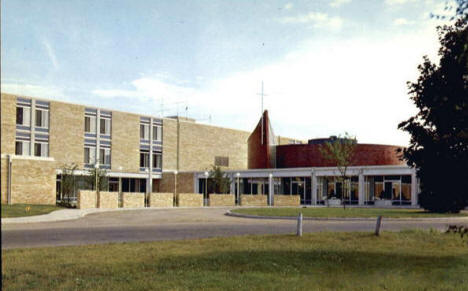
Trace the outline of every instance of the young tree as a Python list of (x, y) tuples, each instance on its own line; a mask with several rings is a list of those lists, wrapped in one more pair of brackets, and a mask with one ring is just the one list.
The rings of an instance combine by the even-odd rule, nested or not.
[(73, 163), (69, 164), (65, 164), (62, 166), (61, 183), (61, 203), (66, 206), (70, 206), (69, 205), (70, 196), (74, 194), (76, 186), (75, 179), (75, 170), (77, 169), (77, 165)]
[[(348, 133), (345, 133), (344, 136), (339, 136), (335, 139), (320, 146), (319, 150), (323, 158), (332, 162), (338, 169), (340, 173), (339, 179), (341, 183), (342, 187), (342, 193), (346, 193), (349, 189), (350, 183), (347, 171), (349, 166), (353, 163), (354, 159), (354, 155), (357, 142), (355, 137), (351, 137)], [(341, 200), (344, 210), (345, 206), (344, 200), (342, 194)]]
[(231, 181), (224, 171), (222, 171), (221, 167), (217, 166), (213, 166), (209, 173), (209, 178), (211, 179), (212, 183), (210, 189), (211, 192), (216, 193), (229, 193)]
[(421, 206), (430, 211), (439, 212), (458, 212), (468, 205), (468, 29), (466, 14), (461, 16), (454, 26), (448, 26), (438, 27), (441, 46), (439, 50), (440, 61), (438, 65), (431, 62), (425, 55), (423, 64), (419, 65), (420, 76), (415, 83), (408, 83), (410, 97), (419, 110), (416, 115), (399, 124), (398, 128), (411, 134), (410, 146), (402, 151), (408, 165), (416, 168), (421, 190), (419, 197), (419, 202)]
[[(107, 172), (105, 169), (97, 168), (93, 168), (89, 170), (89, 174), (86, 178), (87, 183), (90, 189), (96, 189), (99, 193), (99, 191), (106, 190), (108, 186), (108, 181)], [(97, 185), (99, 185), (98, 190), (96, 187), (96, 182), (97, 180)]]

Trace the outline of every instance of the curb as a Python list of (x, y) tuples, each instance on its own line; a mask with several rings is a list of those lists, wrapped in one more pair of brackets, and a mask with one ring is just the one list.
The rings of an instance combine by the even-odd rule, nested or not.
[[(303, 217), (303, 220), (318, 221), (375, 221), (378, 217), (364, 217), (360, 218), (356, 217), (341, 217), (343, 218), (335, 217)], [(241, 214), (233, 212), (229, 210), (224, 214), (227, 216), (237, 217), (241, 218), (262, 219), (267, 219), (290, 220), (297, 220), (297, 216), (263, 216), (247, 214)], [(381, 218), (387, 221), (398, 221), (402, 222), (407, 221), (422, 221), (441, 220), (439, 221), (458, 219), (466, 220), (468, 223), (468, 216), (464, 217), (439, 217), (429, 218), (431, 217), (423, 218), (394, 218), (384, 216)]]

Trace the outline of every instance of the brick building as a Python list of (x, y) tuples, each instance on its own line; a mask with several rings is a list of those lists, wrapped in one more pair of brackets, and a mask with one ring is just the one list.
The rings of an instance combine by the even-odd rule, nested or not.
[(60, 198), (61, 170), (65, 165), (75, 164), (79, 188), (84, 187), (79, 178), (88, 175), (91, 168), (97, 167), (107, 170), (109, 192), (158, 192), (203, 193), (207, 191), (207, 181), (206, 172), (214, 165), (221, 165), (231, 179), (231, 193), (238, 195), (267, 195), (271, 204), (276, 195), (299, 195), (303, 204), (315, 204), (324, 203), (324, 196), (337, 197), (352, 204), (371, 204), (388, 194), (393, 205), (417, 204), (415, 172), (396, 158), (395, 147), (378, 145), (357, 145), (358, 161), (349, 169), (352, 176), (347, 193), (336, 179), (336, 169), (321, 158), (317, 149), (321, 140), (312, 140), (307, 144), (296, 144), (301, 141), (274, 135), (266, 111), (253, 133), (201, 124), (189, 119), (177, 117), (154, 117), (87, 106), (1, 93), (1, 202), (17, 203), (53, 204)]

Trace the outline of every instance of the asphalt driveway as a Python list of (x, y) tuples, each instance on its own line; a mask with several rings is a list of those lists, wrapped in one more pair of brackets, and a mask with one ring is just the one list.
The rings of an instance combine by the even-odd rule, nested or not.
[[(209, 237), (260, 234), (281, 234), (296, 233), (296, 222), (292, 220), (260, 219), (233, 217), (224, 215), (229, 208), (196, 208), (184, 209), (176, 208), (174, 209), (148, 209), (128, 211), (106, 212), (90, 214), (79, 219), (59, 222), (12, 224), (2, 225), (2, 249), (93, 244), (116, 242), (130, 242), (206, 238)], [(446, 219), (437, 218), (421, 220), (383, 220), (382, 229), (392, 231), (417, 228), (424, 229), (434, 228), (442, 230), (446, 228), (448, 224), (468, 224), (468, 218), (450, 218)], [(373, 231), (376, 221), (350, 221), (346, 220), (324, 221), (316, 221), (304, 220), (303, 232), (332, 231)]]

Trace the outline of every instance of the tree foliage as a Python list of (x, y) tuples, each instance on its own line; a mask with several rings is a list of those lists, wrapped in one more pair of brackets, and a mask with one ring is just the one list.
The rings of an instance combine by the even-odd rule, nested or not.
[[(325, 143), (318, 148), (323, 158), (333, 163), (338, 169), (340, 173), (339, 179), (342, 184), (342, 190), (344, 194), (349, 188), (349, 179), (347, 171), (349, 166), (353, 164), (356, 145), (357, 143), (356, 138), (351, 136), (347, 133), (345, 133), (344, 136), (339, 136), (334, 140)], [(342, 198), (343, 207), (345, 207), (344, 202)]]
[(61, 169), (61, 186), (60, 190), (62, 195), (61, 200), (62, 205), (67, 206), (69, 206), (69, 203), (70, 197), (74, 197), (76, 186), (75, 172), (77, 169), (77, 165), (73, 163), (69, 164), (64, 164)]
[(221, 167), (217, 166), (213, 166), (209, 173), (210, 182), (212, 182), (208, 184), (209, 193), (229, 193), (231, 181), (224, 171), (222, 171)]
[(99, 186), (99, 191), (103, 191), (107, 190), (108, 186), (108, 181), (107, 172), (105, 169), (97, 168), (93, 168), (89, 170), (89, 174), (90, 175), (86, 176), (86, 181), (90, 189), (96, 189), (96, 179)]
[(455, 25), (438, 27), (441, 46), (439, 52), (440, 60), (438, 65), (431, 62), (425, 55), (423, 64), (418, 66), (420, 76), (415, 83), (408, 83), (410, 98), (419, 110), (416, 115), (399, 124), (398, 128), (411, 134), (410, 146), (403, 150), (403, 156), (409, 165), (417, 168), (417, 175), (420, 180), (421, 192), (419, 196), (420, 205), (426, 209), (437, 212), (457, 212), (468, 205), (468, 29), (466, 16), (462, 15)]

